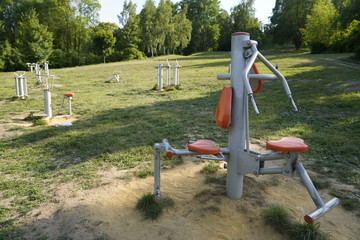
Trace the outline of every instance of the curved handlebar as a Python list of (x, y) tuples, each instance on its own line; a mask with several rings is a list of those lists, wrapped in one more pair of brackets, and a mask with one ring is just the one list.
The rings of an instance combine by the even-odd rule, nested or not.
[(293, 107), (296, 112), (298, 112), (298, 109), (292, 97), (290, 89), (286, 80), (284, 76), (265, 58), (258, 50), (255, 43), (251, 41), (250, 43), (251, 45), (252, 54), (250, 58), (247, 62), (244, 70), (242, 74), (242, 78), (244, 83), (245, 88), (254, 108), (256, 114), (259, 114), (259, 112), (254, 98), (252, 89), (250, 85), (249, 78), (249, 73), (251, 68), (257, 57), (258, 57), (261, 62), (263, 62), (266, 67), (273, 72), (277, 79), (281, 81), (286, 94), (287, 94)]

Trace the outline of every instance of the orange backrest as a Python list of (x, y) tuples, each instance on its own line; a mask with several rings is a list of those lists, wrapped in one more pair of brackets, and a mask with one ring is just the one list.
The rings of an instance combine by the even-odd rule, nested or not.
[(215, 120), (216, 124), (222, 128), (228, 128), (230, 124), (231, 116), (232, 95), (232, 88), (230, 87), (224, 87), (222, 90), (220, 98), (215, 114)]
[[(255, 94), (259, 92), (261, 90), (262, 86), (262, 80), (254, 80), (252, 81), (257, 81), (257, 86), (255, 90), (253, 88), (253, 93)], [(260, 74), (260, 73), (255, 63), (254, 63), (252, 67), (252, 68), (255, 73), (256, 74)]]

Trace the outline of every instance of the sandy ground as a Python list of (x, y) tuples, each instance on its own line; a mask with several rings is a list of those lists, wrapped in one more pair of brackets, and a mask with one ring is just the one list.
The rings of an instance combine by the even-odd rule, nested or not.
[[(281, 176), (264, 176), (258, 177), (246, 176), (244, 184), (244, 196), (239, 200), (233, 200), (225, 197), (225, 187), (204, 184), (204, 175), (199, 172), (205, 164), (199, 164), (187, 159), (184, 164), (174, 169), (162, 171), (162, 193), (172, 198), (175, 202), (175, 206), (166, 210), (158, 221), (144, 220), (140, 212), (135, 210), (135, 204), (140, 197), (153, 190), (153, 178), (141, 179), (134, 179), (129, 182), (118, 179), (124, 172), (114, 170), (110, 171), (114, 180), (112, 184), (88, 191), (75, 191), (70, 183), (60, 186), (52, 201), (38, 209), (33, 210), (24, 221), (29, 225), (25, 228), (29, 231), (28, 239), (34, 239), (38, 236), (45, 235), (52, 239), (94, 239), (105, 236), (109, 239), (223, 239), (253, 239), (266, 240), (286, 239), (264, 223), (262, 213), (265, 208), (273, 204), (279, 204), (285, 207), (297, 221), (302, 221), (304, 215), (314, 209), (314, 205), (301, 182), (297, 179), (292, 179)], [(323, 231), (331, 233), (335, 240), (360, 239), (359, 218), (350, 212), (339, 206), (318, 220)], [(193, 197), (203, 190), (207, 190), (207, 194), (197, 198)], [(325, 193), (321, 193), (322, 197), (328, 201), (331, 197)], [(226, 169), (221, 169), (218, 174), (225, 174)], [(272, 184), (276, 186), (267, 186)]]
[[(64, 183), (55, 187), (56, 191), (50, 201), (37, 209), (33, 210), (20, 220), (26, 233), (25, 239), (38, 239), (45, 236), (49, 239), (119, 239), (123, 240), (152, 239), (166, 240), (212, 239), (271, 240), (286, 239), (264, 223), (262, 211), (273, 204), (279, 204), (286, 208), (296, 221), (303, 221), (303, 216), (316, 208), (305, 188), (298, 178), (292, 179), (278, 175), (274, 176), (246, 176), (244, 183), (244, 193), (242, 198), (238, 200), (229, 199), (225, 195), (225, 186), (204, 184), (204, 174), (199, 173), (205, 163), (195, 163), (193, 158), (186, 158), (183, 164), (172, 169), (162, 170), (162, 194), (171, 197), (175, 202), (175, 206), (166, 210), (157, 221), (145, 220), (135, 208), (135, 204), (140, 197), (153, 190), (153, 178), (126, 180), (126, 172), (114, 168), (102, 173), (104, 180), (110, 184), (91, 190), (80, 190), (72, 183)], [(360, 239), (360, 219), (353, 213), (345, 210), (340, 205), (326, 215), (319, 219), (321, 230), (328, 232), (337, 240), (353, 240)], [(1, 137), (13, 137), (22, 133), (15, 131), (8, 133), (9, 125), (0, 124)], [(325, 202), (332, 197), (325, 192), (320, 193)], [(219, 169), (218, 175), (226, 175), (226, 169)], [(58, 119), (50, 124), (57, 124), (63, 121)], [(201, 197), (194, 197), (200, 192), (204, 192)]]

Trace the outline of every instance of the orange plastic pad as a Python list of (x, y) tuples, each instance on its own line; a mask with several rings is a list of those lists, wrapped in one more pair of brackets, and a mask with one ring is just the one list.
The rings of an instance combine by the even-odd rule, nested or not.
[[(250, 80), (250, 84), (254, 94), (258, 93), (261, 90), (262, 86), (262, 80)], [(260, 74), (260, 73), (255, 63), (254, 63), (250, 72), (252, 73), (259, 74)]]
[(62, 95), (67, 96), (74, 96), (74, 93), (65, 93)]
[(230, 124), (231, 116), (232, 95), (232, 88), (230, 87), (224, 87), (221, 94), (215, 114), (215, 120), (216, 124), (222, 128), (228, 128)]
[(188, 145), (188, 149), (191, 151), (199, 152), (205, 154), (217, 154), (220, 152), (220, 148), (214, 141), (208, 140), (197, 140), (196, 142), (189, 144)]
[(266, 144), (266, 148), (272, 150), (282, 152), (307, 152), (308, 150), (308, 145), (306, 145), (302, 139), (294, 137), (285, 137), (280, 140), (276, 141), (268, 141)]

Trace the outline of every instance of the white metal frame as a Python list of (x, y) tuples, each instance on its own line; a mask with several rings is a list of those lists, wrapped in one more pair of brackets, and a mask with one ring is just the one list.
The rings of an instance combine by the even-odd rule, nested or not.
[(28, 98), (27, 81), (27, 80), (25, 76), (26, 72), (27, 71), (16, 71), (15, 73), (14, 71), (15, 85), (15, 89), (16, 97), (23, 99), (25, 99), (27, 96)]

